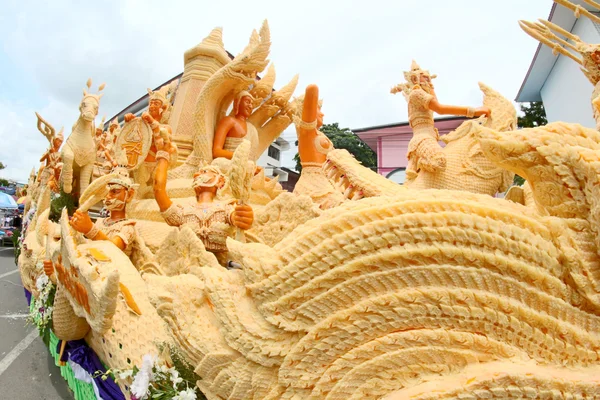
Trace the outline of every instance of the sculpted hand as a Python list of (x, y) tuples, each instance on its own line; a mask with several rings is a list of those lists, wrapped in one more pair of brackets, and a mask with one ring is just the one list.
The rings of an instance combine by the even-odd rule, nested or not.
[(155, 137), (154, 143), (157, 149), (157, 151), (166, 151), (171, 154), (173, 154), (176, 150), (175, 146), (174, 146), (170, 140), (166, 139), (166, 140), (161, 137), (157, 137), (156, 139)]
[(491, 116), (491, 109), (487, 107), (480, 107), (475, 109), (475, 113), (474, 116), (477, 117), (481, 116), (482, 115), (489, 117)]
[(254, 217), (252, 208), (248, 205), (236, 205), (235, 210), (232, 216), (232, 221), (233, 225), (243, 230), (250, 229), (252, 225)]
[(90, 218), (88, 214), (77, 210), (74, 214), (70, 221), (70, 225), (77, 231), (84, 234), (88, 233), (93, 227), (93, 223)]
[(45, 274), (49, 277), (54, 273), (54, 269), (53, 264), (51, 260), (44, 260), (43, 262), (43, 266)]
[(125, 114), (124, 119), (125, 122), (129, 122), (133, 120), (135, 118), (134, 114), (130, 113), (126, 113), (128, 114)]
[(143, 120), (149, 124), (151, 124), (155, 121), (153, 117), (147, 112), (144, 112), (141, 117), (142, 117)]

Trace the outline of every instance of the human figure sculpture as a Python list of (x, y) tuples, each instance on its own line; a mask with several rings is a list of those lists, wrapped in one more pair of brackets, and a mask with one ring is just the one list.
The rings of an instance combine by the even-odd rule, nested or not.
[(104, 128), (105, 117), (103, 117), (100, 124), (96, 127), (95, 132), (94, 141), (96, 145), (96, 149), (97, 148), (99, 143), (102, 141), (104, 132), (103, 128)]
[(113, 140), (113, 144), (116, 140), (121, 130), (118, 122), (118, 118), (116, 116), (111, 122), (109, 126), (109, 131), (112, 136)]
[(62, 131), (52, 139), (51, 146), (39, 161), (45, 163), (40, 180), (42, 185), (50, 184), (48, 183), (53, 180), (53, 191), (57, 191), (55, 186), (57, 177), (56, 176), (60, 169), (61, 163), (61, 155), (59, 151), (64, 139)]
[(319, 129), (323, 124), (324, 115), (321, 109), (321, 103), (318, 98), (319, 94), (317, 85), (309, 85), (306, 89), (304, 99), (298, 99), (298, 114), (301, 109), (301, 117), (294, 116), (298, 140), (298, 149), (302, 167), (301, 175), (294, 189), (294, 193), (299, 195), (304, 194), (310, 196), (313, 201), (323, 209), (335, 207), (344, 201), (344, 197), (331, 183), (323, 171), (322, 167), (327, 158), (327, 153), (333, 149), (333, 144)]
[(439, 143), (439, 136), (434, 124), (433, 112), (444, 115), (462, 115), (470, 118), (490, 114), (489, 108), (484, 107), (476, 108), (460, 106), (443, 105), (439, 103), (431, 80), (437, 76), (431, 74), (427, 71), (421, 69), (417, 63), (413, 60), (410, 71), (403, 73), (407, 82), (395, 86), (391, 90), (392, 95), (402, 91), (408, 103), (408, 117), (410, 125), (413, 130), (413, 136), (409, 143), (407, 155), (408, 163), (406, 170), (406, 180), (410, 181), (416, 178), (419, 170), (423, 169), (432, 172), (444, 169), (446, 165), (446, 158)]
[[(73, 126), (71, 134), (68, 138), (65, 145), (62, 150), (63, 170), (62, 169), (61, 180), (62, 186), (65, 193), (71, 193), (75, 180), (79, 180), (79, 192), (83, 193), (89, 184), (96, 158), (96, 147), (94, 141), (95, 128), (94, 125), (94, 120), (98, 113), (99, 101), (103, 94), (100, 93), (95, 95), (84, 89), (83, 94), (84, 96), (79, 106), (80, 116), (77, 121)], [(99, 91), (103, 91), (105, 84), (99, 85)], [(91, 87), (92, 81), (88, 80), (87, 85), (88, 89)]]
[(101, 140), (97, 143), (97, 159), (98, 165), (99, 175), (104, 175), (110, 172), (117, 164), (114, 159), (114, 155), (113, 151), (114, 143), (113, 136), (108, 130), (102, 134)]
[[(164, 113), (167, 109), (169, 104), (166, 94), (168, 87), (166, 86), (156, 91), (148, 89), (149, 99), (149, 104), (148, 111), (143, 113), (141, 117), (144, 121), (150, 125), (153, 135), (150, 149), (143, 163), (138, 169), (134, 171), (134, 180), (140, 184), (139, 195), (143, 197), (147, 191), (151, 188), (152, 182), (152, 175), (157, 164), (156, 154), (157, 150), (156, 144), (156, 140), (160, 137), (170, 142), (172, 131), (171, 127), (167, 124), (160, 123)], [(142, 151), (142, 137), (131, 137), (126, 139), (124, 146), (128, 148), (127, 152), (130, 158), (128, 161), (131, 165), (136, 163), (137, 159), (134, 155), (140, 156)], [(133, 114), (129, 113), (124, 116), (125, 122), (131, 122), (135, 117)], [(134, 161), (131, 157), (136, 158)]]
[(258, 143), (258, 135), (256, 129), (246, 120), (252, 115), (254, 98), (248, 91), (242, 91), (235, 97), (233, 108), (231, 115), (222, 118), (217, 125), (213, 141), (213, 158), (222, 158), (232, 159), (235, 150), (243, 140), (249, 140), (252, 146), (250, 158), (254, 161), (257, 159), (256, 150)]
[(251, 229), (254, 217), (252, 207), (248, 205), (234, 205), (216, 200), (217, 192), (225, 187), (227, 182), (226, 178), (217, 167), (210, 165), (201, 166), (194, 176), (192, 185), (196, 194), (196, 204), (183, 206), (172, 202), (166, 191), (167, 171), (171, 155), (175, 152), (170, 142), (166, 142), (161, 139), (157, 141), (159, 150), (156, 156), (158, 160), (154, 180), (154, 195), (165, 222), (171, 226), (189, 226), (203, 243), (206, 249), (214, 254), (223, 266), (227, 261), (227, 251), (226, 238), (233, 235), (233, 226), (244, 230)]
[(110, 213), (109, 217), (97, 219), (95, 223), (92, 222), (87, 212), (76, 210), (70, 221), (70, 225), (77, 231), (84, 234), (89, 240), (110, 240), (129, 257), (132, 251), (132, 246), (136, 236), (135, 227), (135, 222), (126, 218), (126, 206), (134, 197), (135, 188), (126, 168), (117, 168), (119, 175), (108, 182), (108, 193), (104, 200), (104, 206)]
[(48, 149), (40, 159), (41, 166), (37, 178), (33, 180), (36, 182), (42, 187), (49, 185), (54, 192), (58, 192), (58, 182), (62, 164), (61, 160), (60, 148), (64, 140), (63, 131), (62, 127), (57, 134), (53, 126), (46, 121), (36, 112), (38, 130), (46, 137), (50, 145)]

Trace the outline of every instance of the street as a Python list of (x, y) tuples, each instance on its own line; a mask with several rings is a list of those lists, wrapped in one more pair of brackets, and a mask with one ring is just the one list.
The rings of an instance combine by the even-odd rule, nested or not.
[(37, 333), (37, 328), (33, 325), (26, 325), (26, 320), (28, 313), (28, 308), (17, 267), (14, 263), (14, 251), (12, 247), (0, 247), (0, 399), (29, 400), (41, 400), (74, 399), (72, 395), (42, 340)]

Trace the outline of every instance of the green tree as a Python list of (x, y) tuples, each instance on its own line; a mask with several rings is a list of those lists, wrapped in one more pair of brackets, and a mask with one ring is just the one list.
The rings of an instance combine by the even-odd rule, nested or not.
[[(345, 149), (349, 152), (364, 166), (373, 170), (377, 171), (377, 157), (375, 152), (355, 134), (348, 128), (340, 128), (338, 123), (334, 123), (330, 124), (324, 124), (320, 129), (332, 142), (335, 149)], [(295, 169), (300, 173), (302, 168), (301, 166), (299, 154), (297, 152), (293, 159), (296, 163)], [(298, 141), (296, 141), (296, 146), (298, 145)]]
[[(544, 106), (542, 102), (532, 102), (530, 103), (521, 103), (520, 108), (523, 113), (523, 116), (518, 117), (518, 128), (529, 128), (541, 126), (547, 124), (547, 119), (545, 110)], [(525, 179), (518, 175), (515, 175), (514, 180), (514, 184), (520, 186), (524, 185)]]
[[(8, 180), (1, 178), (0, 179), (0, 186), (9, 186), (9, 184)], [(1, 161), (0, 164), (0, 170), (2, 170), (6, 168), (6, 164), (5, 166)]]
[(546, 114), (544, 106), (542, 102), (533, 102), (529, 103), (521, 103), (520, 108), (524, 115), (518, 118), (518, 128), (528, 128), (546, 125), (548, 121), (547, 122)]

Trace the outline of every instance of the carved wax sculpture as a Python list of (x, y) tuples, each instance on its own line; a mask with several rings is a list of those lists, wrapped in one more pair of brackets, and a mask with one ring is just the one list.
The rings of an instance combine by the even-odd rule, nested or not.
[[(551, 22), (539, 19), (539, 22), (532, 23), (525, 21), (519, 21), (520, 27), (528, 34), (542, 43), (550, 47), (555, 55), (561, 54), (570, 58), (577, 63), (582, 66), (581, 70), (594, 87), (591, 98), (592, 107), (594, 119), (596, 120), (596, 129), (600, 130), (600, 44), (589, 44), (581, 40), (579, 36), (575, 35), (570, 32)], [(596, 14), (587, 10), (580, 5), (577, 5), (567, 0), (555, 1), (560, 5), (567, 8), (575, 13), (576, 19), (583, 15), (596, 24), (600, 23), (600, 17)], [(592, 1), (586, 1), (587, 4), (593, 6), (600, 13), (600, 4)], [(578, 53), (580, 57), (573, 53)]]
[(221, 119), (217, 125), (214, 137), (213, 148), (213, 158), (222, 158), (232, 159), (235, 150), (243, 140), (249, 140), (251, 144), (251, 159), (255, 161), (257, 157), (256, 152), (258, 144), (258, 135), (256, 129), (246, 121), (251, 116), (253, 109), (253, 103), (254, 99), (250, 93), (246, 91), (242, 91), (235, 97), (232, 114)]
[[(483, 86), (485, 116), (465, 123), (448, 137), (445, 172), (449, 182), (463, 182), (461, 189), (414, 190), (429, 173), (422, 168), (413, 186), (396, 184), (359, 164), (346, 150), (332, 148), (319, 135), (318, 88), (309, 86), (298, 125), (302, 161), (318, 163), (332, 187), (351, 200), (321, 211), (310, 197), (284, 193), (253, 203), (254, 185), (248, 185), (250, 141), (242, 141), (232, 157), (226, 180), (214, 165), (199, 167), (201, 160), (212, 163), (213, 128), (233, 100), (231, 95), (251, 86), (257, 99), (268, 95), (269, 77), (264, 88), (253, 87), (254, 73), (265, 69), (270, 37), (266, 28), (252, 35), (248, 49), (224, 66), (204, 71), (209, 77), (199, 95), (187, 93), (195, 104), (194, 164), (188, 162), (172, 184), (193, 185), (195, 191), (166, 189), (168, 161), (174, 155), (169, 139), (155, 138), (157, 163), (154, 199), (134, 199), (126, 208), (131, 212), (140, 204), (134, 232), (154, 241), (155, 259), (141, 264), (136, 263), (137, 242), (128, 258), (125, 240), (102, 225), (94, 239), (105, 237), (112, 240), (87, 240), (72, 227), (92, 236), (94, 227), (83, 212), (102, 195), (87, 197), (97, 186), (105, 189), (113, 174), (97, 178), (80, 198), (81, 207), (71, 224), (65, 208), (60, 221), (60, 245), (54, 239), (49, 252), (42, 248), (48, 230), (50, 188), (30, 188), (43, 193), (35, 204), (19, 261), (23, 283), (35, 295), (36, 277), (43, 273), (41, 260), (49, 253), (56, 262), (57, 289), (52, 330), (56, 333), (67, 326), (57, 311), (57, 299), (67, 299), (75, 315), (90, 325), (84, 340), (109, 369), (141, 369), (145, 355), (158, 355), (158, 363), (173, 367), (209, 399), (379, 399), (396, 400), (546, 398), (600, 399), (600, 218), (600, 132), (561, 121), (532, 129), (514, 129), (514, 109), (499, 94)], [(485, 194), (464, 192), (483, 183), (490, 191), (498, 188), (503, 168), (517, 173), (528, 181), (524, 205)], [(125, 399), (132, 397), (132, 381), (115, 374)], [(450, 151), (466, 155), (463, 168), (454, 168)], [(244, 229), (245, 242), (229, 237), (234, 226)], [(235, 206), (221, 199), (228, 195), (227, 182), (233, 199), (253, 206)], [(107, 196), (126, 203), (132, 195), (131, 191)], [(110, 218), (125, 218), (116, 201)], [(181, 229), (173, 229), (162, 221), (159, 211)], [(219, 261), (232, 260), (234, 269), (221, 268)], [(417, 109), (426, 120), (432, 109)], [(420, 76), (411, 88), (426, 86)], [(498, 170), (484, 162), (481, 152)]]
[(64, 140), (63, 129), (62, 127), (58, 134), (56, 134), (55, 129), (49, 124), (37, 113), (36, 114), (38, 120), (37, 125), (38, 129), (48, 140), (50, 144), (49, 148), (40, 159), (40, 163), (45, 163), (41, 169), (39, 175), (40, 185), (42, 186), (50, 185), (53, 192), (58, 192), (58, 182), (60, 171), (62, 166), (60, 148)]
[(415, 179), (420, 169), (434, 171), (444, 169), (446, 165), (446, 159), (438, 142), (439, 138), (437, 130), (434, 125), (433, 112), (441, 114), (463, 115), (470, 117), (490, 114), (489, 109), (484, 107), (476, 109), (468, 107), (441, 105), (438, 101), (431, 80), (437, 76), (430, 75), (428, 71), (422, 70), (417, 63), (413, 60), (410, 71), (403, 73), (407, 83), (399, 84), (391, 89), (392, 94), (402, 92), (408, 104), (408, 114), (410, 126), (413, 130), (413, 136), (409, 144), (407, 156), (408, 164), (406, 171), (407, 182)]
[[(73, 183), (78, 181), (79, 188), (79, 192), (83, 193), (89, 184), (96, 158), (96, 149), (94, 141), (95, 128), (94, 125), (94, 120), (98, 113), (99, 101), (103, 94), (94, 95), (85, 90), (83, 92), (84, 96), (79, 106), (80, 116), (73, 126), (71, 134), (68, 138), (65, 145), (62, 150), (63, 167), (61, 177), (61, 183), (65, 193), (71, 193), (73, 188)], [(90, 78), (86, 83), (89, 90), (92, 83)], [(103, 91), (105, 84), (99, 85), (99, 91)]]
[[(143, 113), (141, 119), (135, 118), (134, 114), (129, 113), (124, 116), (126, 124), (134, 123), (138, 125), (144, 123), (150, 128), (151, 134), (150, 144), (148, 149), (148, 139), (145, 131), (145, 127), (139, 125), (137, 129), (130, 129), (124, 128), (124, 134), (122, 140), (117, 143), (127, 153), (128, 166), (134, 170), (134, 180), (140, 184), (139, 190), (139, 197), (145, 197), (147, 193), (151, 195), (152, 174), (156, 166), (156, 139), (159, 137), (170, 142), (172, 131), (170, 125), (159, 122), (163, 119), (163, 114), (170, 105), (170, 101), (167, 97), (171, 85), (165, 85), (155, 92), (148, 88), (149, 100), (149, 104), (148, 111)], [(141, 157), (143, 157), (143, 161), (140, 165)]]
[(298, 149), (302, 166), (301, 176), (295, 186), (294, 193), (300, 195), (307, 195), (323, 209), (335, 207), (344, 201), (344, 197), (329, 181), (322, 168), (327, 158), (327, 154), (333, 149), (333, 144), (319, 129), (323, 124), (323, 114), (320, 107), (322, 103), (318, 99), (318, 86), (311, 85), (306, 88), (305, 98), (296, 99), (298, 113), (294, 117), (298, 139)]
[(110, 240), (129, 257), (131, 255), (132, 245), (136, 236), (135, 231), (135, 221), (128, 220), (126, 216), (126, 205), (134, 198), (134, 185), (129, 176), (126, 168), (117, 168), (117, 176), (109, 180), (107, 187), (108, 192), (104, 200), (104, 206), (110, 213), (109, 218), (99, 218), (94, 224), (87, 213), (81, 210), (77, 210), (71, 219), (70, 224), (75, 230), (84, 234), (88, 239), (95, 240)]
[(105, 131), (102, 135), (100, 140), (97, 145), (97, 161), (98, 165), (99, 175), (104, 175), (110, 172), (117, 164), (114, 157), (114, 141), (113, 136), (109, 131)]
[(194, 176), (192, 186), (196, 194), (196, 203), (189, 206), (183, 206), (173, 203), (169, 197), (166, 190), (167, 167), (174, 150), (170, 143), (161, 141), (157, 157), (158, 161), (154, 184), (154, 195), (164, 219), (170, 226), (189, 226), (202, 241), (206, 250), (213, 252), (222, 263), (228, 260), (224, 259), (227, 251), (226, 238), (232, 235), (232, 227), (237, 227), (243, 230), (247, 230), (252, 226), (253, 218), (252, 206), (239, 204), (235, 206), (215, 200), (218, 190), (223, 189), (227, 182), (225, 177), (217, 167), (208, 165), (202, 166)]
[(492, 111), (490, 116), (464, 121), (458, 128), (439, 139), (447, 144), (440, 152), (445, 158), (447, 167), (433, 171), (420, 169), (416, 178), (406, 182), (405, 186), (411, 189), (442, 189), (461, 190), (493, 196), (506, 191), (513, 181), (514, 173), (498, 166), (485, 155), (479, 143), (480, 132), (485, 127), (500, 131), (509, 131), (515, 129), (517, 125), (517, 114), (513, 103), (492, 89), (481, 83), (479, 85), (484, 95), (483, 105)]
[[(203, 161), (211, 164), (214, 157), (231, 158), (231, 152), (240, 142), (242, 135), (252, 143), (251, 161), (255, 162), (270, 145), (290, 125), (292, 111), (289, 101), (297, 84), (297, 75), (279, 90), (273, 91), (273, 84), (275, 80), (275, 68), (271, 66), (263, 78), (258, 81), (257, 76), (269, 65), (270, 33), (266, 20), (259, 31), (254, 31), (246, 48), (231, 61), (227, 55), (222, 42), (221, 31), (217, 29), (199, 45), (185, 54), (199, 54), (203, 57), (193, 57), (193, 63), (186, 64), (186, 71), (182, 79), (180, 91), (190, 86), (190, 80), (201, 79), (207, 72), (194, 69), (208, 67), (203, 58), (207, 55), (218, 58), (221, 65), (214, 73), (214, 64), (210, 64), (210, 77), (195, 91), (189, 91), (186, 96), (180, 96), (178, 102), (189, 98), (194, 100), (193, 112), (188, 112), (189, 104), (184, 108), (180, 118), (174, 109), (174, 117), (178, 122), (175, 138), (185, 147), (190, 146), (183, 139), (191, 141), (192, 151), (186, 159), (185, 163), (170, 171), (169, 179), (183, 178), (191, 179)], [(239, 108), (239, 100), (249, 93), (253, 96), (250, 114), (245, 120), (245, 124), (239, 124), (236, 136), (230, 135), (231, 139), (225, 142)], [(223, 119), (234, 100), (234, 113), (227, 118)], [(213, 155), (215, 149), (219, 152), (225, 152), (218, 156)], [(214, 139), (219, 130), (219, 140)]]

